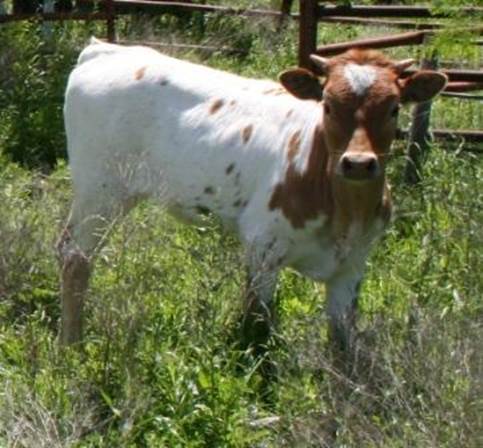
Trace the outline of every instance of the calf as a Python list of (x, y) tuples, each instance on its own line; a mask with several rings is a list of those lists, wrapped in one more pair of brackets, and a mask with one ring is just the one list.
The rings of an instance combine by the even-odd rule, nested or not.
[(385, 162), (396, 131), (400, 103), (427, 101), (443, 89), (447, 81), (443, 74), (421, 70), (405, 80), (400, 75), (413, 61), (394, 62), (375, 51), (353, 50), (328, 60), (313, 55), (313, 60), (324, 74), (324, 84), (310, 71), (300, 68), (282, 72), (279, 83), (248, 79), (168, 57), (146, 47), (123, 47), (94, 40), (81, 54), (67, 85), (64, 114), (74, 193), (72, 210), (59, 244), (62, 261), (62, 306), (61, 343), (68, 344), (81, 340), (83, 299), (88, 285), (92, 255), (115, 217), (126, 213), (140, 200), (150, 196), (161, 197), (171, 213), (195, 223), (202, 213), (210, 212), (237, 235), (246, 249), (249, 285), (245, 300), (243, 331), (244, 339), (259, 348), (267, 339), (273, 318), (272, 298), (278, 272), (288, 266), (309, 277), (326, 283), (330, 336), (343, 347), (350, 346), (358, 291), (369, 249), (388, 223), (391, 213), (391, 199), (385, 176)]

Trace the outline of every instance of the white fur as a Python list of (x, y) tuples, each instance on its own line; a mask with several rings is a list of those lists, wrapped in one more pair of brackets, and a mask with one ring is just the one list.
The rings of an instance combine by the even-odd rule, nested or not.
[(365, 65), (361, 65), (352, 63), (348, 63), (344, 68), (344, 75), (351, 87), (354, 92), (357, 96), (361, 96), (365, 94), (370, 87), (372, 86), (376, 79), (377, 73), (375, 68), (371, 66)]

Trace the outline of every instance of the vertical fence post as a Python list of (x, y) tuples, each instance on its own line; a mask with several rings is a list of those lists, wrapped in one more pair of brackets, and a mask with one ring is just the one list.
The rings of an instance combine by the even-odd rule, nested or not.
[(108, 42), (114, 42), (115, 40), (115, 13), (113, 0), (106, 0), (106, 9), (107, 17), (106, 21), (107, 31), (107, 38)]
[(278, 30), (281, 30), (284, 26), (291, 12), (291, 9), (293, 4), (293, 0), (282, 0), (282, 2), (280, 8), (281, 15), (277, 26)]
[[(415, 184), (422, 180), (422, 168), (429, 149), (429, 140), (430, 138), (429, 131), (432, 101), (427, 101), (414, 105), (412, 113), (412, 123), (409, 131), (407, 151), (407, 160), (405, 170), (405, 182), (408, 184)], [(424, 58), (421, 64), (421, 68), (433, 70), (437, 69), (438, 64), (436, 55), (434, 52), (430, 58)]]
[(300, 67), (308, 68), (309, 69), (313, 67), (310, 59), (310, 55), (315, 52), (316, 48), (317, 38), (318, 10), (318, 0), (300, 0), (299, 32), (299, 47), (298, 62)]
[[(46, 51), (52, 50), (52, 43), (53, 45), (52, 38), (52, 23), (47, 21), (43, 21), (41, 28), (42, 35), (45, 42), (49, 48), (45, 48)], [(42, 11), (44, 13), (53, 13), (55, 10), (55, 4), (54, 0), (43, 0)]]

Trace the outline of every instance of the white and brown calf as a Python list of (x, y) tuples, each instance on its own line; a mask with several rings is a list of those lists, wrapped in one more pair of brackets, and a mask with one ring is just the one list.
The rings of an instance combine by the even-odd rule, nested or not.
[(312, 57), (326, 75), (323, 85), (316, 76), (304, 69), (289, 70), (281, 74), (280, 83), (248, 79), (168, 57), (148, 48), (115, 46), (94, 40), (81, 54), (68, 82), (65, 103), (65, 121), (74, 192), (73, 210), (58, 246), (63, 260), (61, 342), (68, 344), (81, 340), (83, 299), (87, 288), (92, 254), (115, 217), (127, 212), (141, 199), (149, 196), (162, 197), (170, 212), (191, 221), (208, 211), (219, 217), (226, 227), (235, 232), (246, 249), (250, 283), (246, 298), (244, 332), (246, 339), (261, 345), (266, 339), (273, 317), (271, 303), (278, 271), (288, 266), (311, 278), (326, 284), (331, 334), (343, 346), (349, 345), (358, 289), (371, 243), (380, 235), (390, 218), (391, 202), (384, 174), (386, 157), (395, 134), (399, 105), (404, 102), (429, 100), (446, 85), (446, 76), (432, 71), (421, 71), (404, 80), (399, 76), (413, 61), (392, 62), (377, 52), (354, 50), (330, 59)]

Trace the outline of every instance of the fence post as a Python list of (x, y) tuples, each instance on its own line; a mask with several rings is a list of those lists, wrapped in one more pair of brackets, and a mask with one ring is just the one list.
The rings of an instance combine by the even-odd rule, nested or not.
[[(52, 49), (52, 45), (53, 44), (52, 39), (52, 23), (44, 21), (41, 28), (43, 36), (43, 38), (47, 44), (47, 47), (51, 47), (51, 48), (46, 48), (47, 51)], [(43, 0), (42, 11), (44, 13), (53, 13), (55, 10), (55, 4), (54, 0)]]
[(291, 12), (291, 9), (293, 4), (293, 0), (282, 0), (282, 2), (280, 8), (280, 13), (281, 13), (277, 27), (279, 31), (283, 28)]
[(106, 0), (106, 9), (107, 17), (106, 21), (107, 31), (107, 38), (108, 42), (115, 42), (115, 13), (113, 0)]
[(318, 0), (300, 0), (299, 31), (299, 47), (298, 62), (300, 67), (311, 69), (312, 65), (310, 58), (310, 55), (315, 52), (316, 48), (317, 36), (318, 12)]
[[(415, 184), (421, 181), (422, 177), (422, 168), (429, 149), (429, 142), (430, 138), (429, 131), (432, 102), (428, 101), (414, 105), (412, 113), (412, 122), (409, 130), (407, 150), (407, 160), (405, 170), (405, 180), (406, 184)], [(434, 52), (430, 57), (422, 60), (421, 69), (435, 70), (438, 66), (437, 56)]]

